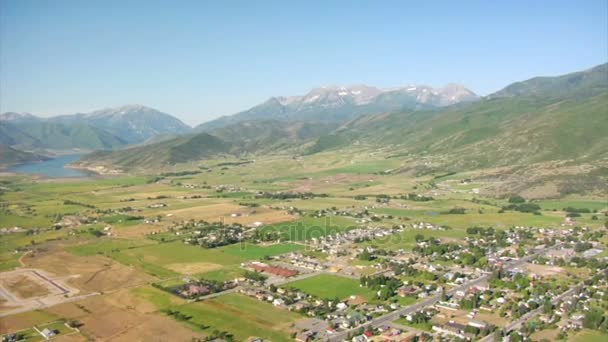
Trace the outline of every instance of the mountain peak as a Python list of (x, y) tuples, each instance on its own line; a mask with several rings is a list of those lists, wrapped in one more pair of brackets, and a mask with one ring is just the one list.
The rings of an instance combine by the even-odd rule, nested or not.
[(32, 119), (36, 119), (37, 117), (29, 113), (28, 113), (6, 112), (1, 114), (0, 115), (0, 121), (16, 121)]
[(116, 107), (112, 107), (94, 111), (86, 114), (90, 116), (101, 115), (121, 115), (133, 113), (146, 112), (156, 112), (161, 113), (157, 110), (143, 105), (135, 104), (129, 104)]

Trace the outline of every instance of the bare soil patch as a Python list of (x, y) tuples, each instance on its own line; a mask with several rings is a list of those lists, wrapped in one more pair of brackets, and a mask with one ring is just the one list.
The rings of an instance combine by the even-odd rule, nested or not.
[(567, 271), (566, 270), (560, 267), (556, 266), (540, 265), (527, 263), (526, 267), (530, 272), (542, 277), (554, 276), (563, 274)]
[(3, 279), (0, 279), (0, 283), (6, 288), (19, 297), (23, 299), (42, 296), (49, 294), (48, 289), (30, 277), (24, 274), (20, 274), (12, 277), (7, 277)]

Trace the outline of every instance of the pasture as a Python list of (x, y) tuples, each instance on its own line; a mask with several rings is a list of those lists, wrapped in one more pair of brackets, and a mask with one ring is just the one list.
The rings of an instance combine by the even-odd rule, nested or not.
[(337, 298), (342, 299), (346, 299), (351, 296), (356, 295), (362, 296), (369, 300), (373, 299), (374, 295), (373, 291), (365, 287), (361, 287), (358, 280), (341, 276), (326, 274), (323, 274), (308, 278), (285, 284), (284, 287), (296, 289), (306, 293), (320, 298), (329, 299)]

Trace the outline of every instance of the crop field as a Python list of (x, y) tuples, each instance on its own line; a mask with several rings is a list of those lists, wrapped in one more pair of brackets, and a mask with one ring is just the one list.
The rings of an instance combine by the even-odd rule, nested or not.
[(346, 299), (351, 296), (362, 296), (369, 300), (373, 299), (374, 293), (370, 290), (360, 286), (358, 280), (353, 279), (340, 276), (325, 274), (315, 276), (289, 283), (283, 286), (290, 288), (294, 288), (319, 298), (331, 299), (335, 298)]

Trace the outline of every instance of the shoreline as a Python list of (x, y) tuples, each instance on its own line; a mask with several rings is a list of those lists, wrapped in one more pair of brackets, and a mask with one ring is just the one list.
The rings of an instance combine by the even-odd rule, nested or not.
[(124, 171), (117, 169), (110, 169), (104, 166), (85, 166), (71, 163), (65, 165), (64, 168), (76, 170), (79, 170), (100, 176), (116, 176), (125, 175)]
[[(52, 172), (48, 173), (38, 170), (37, 165), (42, 165), (46, 162), (52, 161), (62, 157), (67, 156), (67, 154), (62, 155), (57, 155), (44, 160), (39, 160), (21, 163), (0, 165), (0, 177), (29, 176), (39, 180), (68, 180), (91, 179), (100, 178), (106, 175), (111, 175), (111, 173), (104, 173), (96, 168), (79, 167), (71, 163), (61, 164), (54, 166), (55, 171), (60, 168), (67, 170), (71, 170), (78, 171), (79, 174), (71, 175), (63, 175), (59, 173), (53, 174)], [(19, 167), (26, 167), (26, 170), (20, 170)]]

